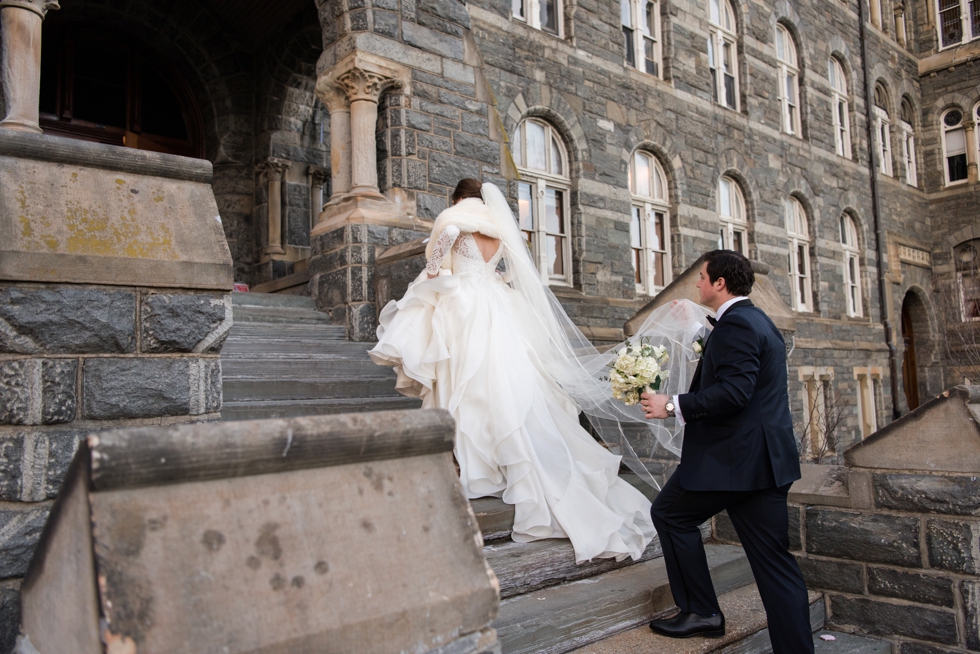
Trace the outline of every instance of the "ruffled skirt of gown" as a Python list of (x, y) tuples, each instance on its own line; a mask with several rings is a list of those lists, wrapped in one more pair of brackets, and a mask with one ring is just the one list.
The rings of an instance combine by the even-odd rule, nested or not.
[(469, 499), (493, 495), (516, 507), (512, 538), (519, 542), (550, 538), (570, 538), (578, 564), (593, 558), (638, 559), (655, 533), (649, 513), (651, 503), (638, 491), (617, 476), (621, 459), (601, 446), (579, 424), (577, 408), (548, 376), (540, 371), (513, 318), (523, 298), (495, 275), (453, 274), (426, 280), (424, 272), (399, 302), (390, 302), (380, 314), (379, 342), (369, 354), (377, 364), (395, 366), (400, 393), (423, 398), (423, 407), (448, 409), (456, 421), (455, 455), (459, 464), (461, 483)]

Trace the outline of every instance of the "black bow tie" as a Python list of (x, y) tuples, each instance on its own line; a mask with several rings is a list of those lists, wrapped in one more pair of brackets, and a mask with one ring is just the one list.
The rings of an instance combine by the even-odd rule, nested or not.
[(717, 322), (716, 318), (710, 316), (706, 316), (707, 320), (712, 327), (716, 326)]

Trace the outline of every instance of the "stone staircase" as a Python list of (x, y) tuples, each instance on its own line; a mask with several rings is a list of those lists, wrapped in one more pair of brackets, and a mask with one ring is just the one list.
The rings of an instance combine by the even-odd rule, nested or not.
[(222, 420), (241, 420), (413, 408), (421, 406), (419, 401), (398, 394), (394, 389), (395, 375), (391, 369), (374, 364), (367, 355), (370, 344), (347, 341), (344, 327), (331, 324), (325, 314), (316, 311), (312, 298), (286, 294), (234, 293), (233, 298), (233, 326), (221, 352), (223, 384)]

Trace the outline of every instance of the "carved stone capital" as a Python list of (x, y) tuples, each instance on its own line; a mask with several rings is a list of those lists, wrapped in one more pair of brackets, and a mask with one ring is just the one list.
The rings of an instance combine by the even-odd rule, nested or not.
[(359, 68), (353, 68), (338, 77), (338, 81), (346, 91), (351, 102), (362, 100), (377, 102), (384, 91), (389, 88), (400, 84), (397, 79), (383, 74)]
[(317, 187), (321, 187), (329, 176), (329, 172), (324, 168), (313, 166), (309, 166), (307, 173), (308, 177), (311, 181), (311, 186)]
[(332, 79), (325, 76), (318, 79), (315, 88), (315, 94), (327, 108), (329, 113), (333, 113), (339, 111), (349, 111), (349, 106), (350, 102), (347, 92), (345, 88), (336, 84)]
[(260, 173), (264, 174), (269, 181), (281, 181), (282, 176), (289, 167), (291, 162), (290, 161), (271, 157), (257, 164), (257, 169)]
[(10, 7), (22, 8), (37, 14), (43, 19), (49, 10), (59, 10), (60, 6), (57, 0), (0, 0), (0, 9)]
[(900, 3), (896, 3), (893, 8), (893, 13), (894, 11), (895, 16), (900, 18), (904, 15), (905, 7)]

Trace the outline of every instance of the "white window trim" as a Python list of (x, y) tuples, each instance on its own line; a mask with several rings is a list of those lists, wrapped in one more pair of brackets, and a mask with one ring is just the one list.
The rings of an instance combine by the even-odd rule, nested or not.
[[(569, 177), (518, 165), (519, 181), (532, 186), (533, 218), (533, 248), (532, 255), (544, 283), (555, 286), (571, 286), (573, 278), (571, 249), (572, 231), (570, 211), (570, 189), (571, 183)], [(565, 234), (561, 235), (563, 239), (564, 276), (551, 275), (548, 270), (547, 236), (554, 235), (547, 231), (545, 216), (547, 188), (562, 191), (562, 209), (565, 220)], [(522, 163), (527, 161), (526, 147), (525, 124), (530, 121), (537, 123), (545, 128), (546, 166), (551, 166), (551, 141), (557, 142), (564, 172), (569, 170), (569, 159), (564, 143), (551, 124), (544, 121), (528, 118), (521, 122), (515, 132), (515, 146), (521, 149), (519, 157)]]
[[(517, 4), (512, 2), (512, 19), (523, 23), (546, 34), (550, 34), (559, 38), (564, 38), (563, 29), (563, 0), (555, 0), (556, 24), (556, 32), (550, 32), (542, 29), (540, 17), (540, 0), (518, 0)], [(525, 12), (525, 16), (520, 16), (513, 11), (516, 4), (524, 8)]]
[[(650, 153), (637, 151), (633, 154), (630, 165), (633, 169), (632, 175), (635, 183), (635, 159), (639, 153), (651, 159), (651, 175), (660, 175), (664, 192), (664, 198), (636, 195), (631, 187), (631, 207), (636, 207), (640, 209), (641, 246), (640, 250), (641, 270), (641, 282), (636, 285), (636, 292), (653, 297), (672, 281), (672, 266), (670, 242), (670, 210), (666, 176), (657, 157)], [(651, 245), (655, 231), (655, 216), (656, 212), (664, 216), (662, 249), (656, 250)], [(663, 286), (656, 286), (655, 281), (655, 253), (663, 254)]]
[(917, 172), (914, 129), (912, 125), (900, 119), (899, 123), (902, 136), (903, 156), (905, 171), (905, 180), (908, 186), (918, 187), (917, 178)]
[[(737, 33), (711, 21), (709, 4), (709, 39), (714, 51), (716, 64), (715, 91), (717, 99), (716, 104), (739, 112), (740, 98), (740, 87), (738, 37)], [(734, 100), (734, 106), (728, 105), (725, 101), (724, 71), (722, 65), (723, 43), (731, 44), (733, 56)], [(726, 7), (731, 11), (733, 22), (737, 21), (734, 10), (729, 5), (729, 0), (719, 0), (720, 12), (724, 13)]]
[[(780, 59), (778, 55), (778, 45), (779, 33), (783, 33), (784, 41), (784, 47), (791, 50), (794, 59), (799, 60), (795, 41), (789, 31), (784, 26), (776, 24), (777, 54), (777, 97), (780, 103), (781, 111), (781, 126), (783, 132), (800, 137), (802, 136), (801, 111), (800, 77), (798, 64), (787, 59)], [(791, 105), (785, 91), (788, 82), (791, 78), (796, 100), (795, 105)], [(791, 126), (795, 124), (795, 131)]]
[(860, 432), (862, 440), (874, 433), (878, 428), (878, 408), (880, 404), (878, 400), (883, 370), (879, 367), (854, 367), (853, 372), (853, 378), (858, 382), (857, 395), (857, 402)]
[[(945, 119), (946, 115), (951, 111), (959, 111), (958, 109), (952, 108), (943, 112), (940, 117), (941, 140), (942, 152), (943, 155), (942, 160), (944, 186), (957, 186), (962, 184), (966, 184), (969, 180), (968, 176), (960, 180), (954, 181), (950, 181), (949, 174), (949, 168), (947, 158), (947, 141), (946, 134), (951, 131), (962, 129), (964, 133), (965, 149), (969, 149), (972, 145), (968, 142), (966, 130), (961, 124), (955, 127), (946, 126)], [(969, 159), (967, 156), (967, 161), (969, 164)]]
[(643, 28), (645, 24), (645, 11), (648, 0), (627, 0), (630, 5), (631, 18), (633, 25), (629, 26), (633, 32), (633, 54), (635, 65), (630, 65), (624, 56), (624, 61), (626, 66), (643, 73), (659, 78), (663, 78), (663, 65), (661, 27), (661, 8), (659, 0), (651, 0), (654, 7), (654, 33), (652, 37), (654, 44), (654, 59), (658, 72), (654, 74), (646, 71), (645, 40), (647, 35)]
[[(809, 447), (809, 451), (802, 452), (807, 459), (811, 459), (818, 454), (823, 440), (826, 436), (825, 431), (827, 416), (827, 391), (835, 375), (832, 367), (800, 366), (799, 371), (799, 378), (802, 383), (802, 402), (805, 412), (803, 419), (806, 432), (803, 436)], [(817, 426), (821, 427), (819, 434), (819, 443), (814, 437), (814, 433)], [(833, 449), (828, 447), (827, 453), (834, 453)]]
[(943, 44), (942, 28), (939, 0), (935, 0), (934, 4), (935, 12), (938, 50), (944, 50), (957, 47), (963, 44), (974, 40), (980, 38), (980, 32), (974, 34), (972, 30), (970, 11), (970, 0), (960, 0), (960, 11), (961, 31), (962, 35), (960, 40), (946, 45)]
[[(851, 228), (854, 244), (846, 243), (845, 235), (841, 233), (841, 243), (844, 254), (843, 276), (846, 308), (848, 317), (863, 318), (863, 301), (860, 256), (857, 234), (857, 228), (853, 218), (845, 214), (841, 218), (842, 222), (846, 221)], [(850, 273), (850, 263), (853, 259), (856, 278), (852, 280)], [(852, 286), (856, 290), (852, 302), (851, 290)]]
[[(808, 232), (808, 218), (804, 208), (798, 199), (790, 197), (785, 204), (785, 214), (789, 251), (789, 271), (790, 278), (793, 310), (799, 312), (811, 312), (813, 308), (812, 287), (812, 273), (809, 250), (810, 246), (810, 240)], [(804, 257), (802, 269), (804, 273), (800, 274), (801, 268), (799, 258), (799, 247), (803, 245)], [(799, 286), (799, 281), (802, 276), (803, 282), (803, 297), (800, 297)], [(797, 223), (801, 219), (806, 232), (797, 229)]]
[[(850, 132), (848, 86), (843, 67), (833, 56), (828, 62), (829, 68), (837, 67), (833, 75), (840, 78), (843, 91), (832, 86), (832, 99), (833, 105), (832, 109), (835, 138), (835, 148), (837, 154), (846, 158), (851, 159), (851, 142)], [(841, 104), (844, 109), (842, 126), (839, 108)]]
[(874, 106), (875, 124), (875, 136), (877, 143), (877, 152), (879, 159), (879, 172), (884, 175), (891, 177), (893, 176), (893, 168), (891, 142), (890, 119), (888, 112), (880, 107)]
[[(734, 250), (734, 233), (742, 233), (743, 255), (748, 256), (748, 222), (744, 197), (739, 182), (729, 177), (723, 175), (716, 187), (717, 198), (716, 207), (722, 232), (721, 237), (720, 248)], [(721, 179), (728, 180), (733, 190), (732, 196), (734, 201), (738, 206), (741, 212), (741, 217), (723, 215), (720, 208), (721, 195), (720, 190)]]

